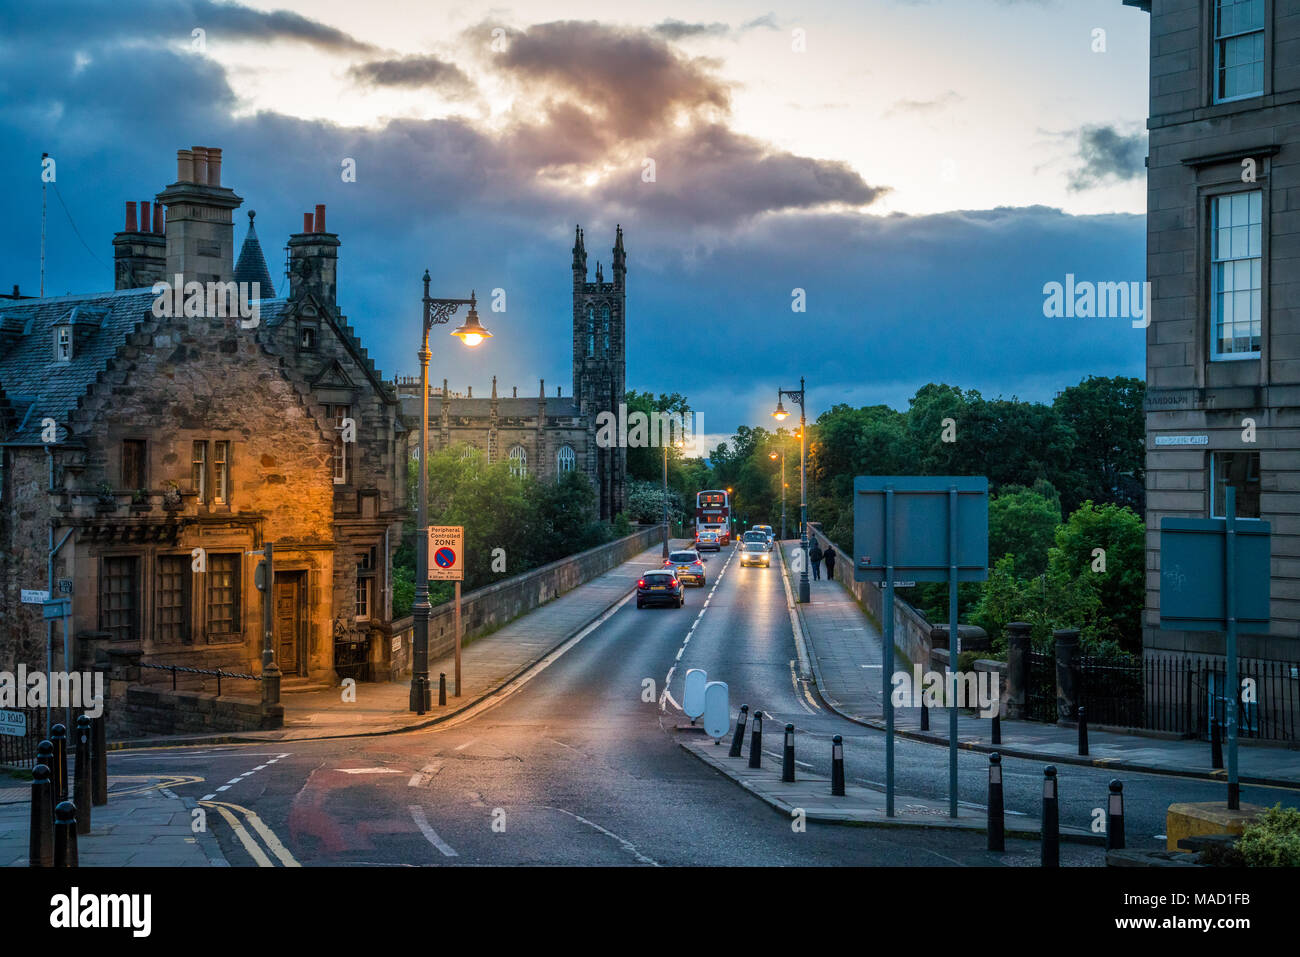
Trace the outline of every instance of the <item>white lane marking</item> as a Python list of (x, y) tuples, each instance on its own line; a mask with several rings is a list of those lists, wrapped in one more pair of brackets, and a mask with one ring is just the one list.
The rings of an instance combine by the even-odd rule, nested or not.
[(421, 768), (419, 772), (414, 773), (408, 781), (408, 786), (415, 787), (424, 787), (428, 785), (432, 777), (441, 769), (441, 761), (434, 761)]
[(631, 854), (640, 862), (652, 866), (659, 867), (658, 862), (638, 851), (635, 846), (625, 839), (603, 827), (579, 815), (561, 808), (555, 807), (541, 806), (548, 809), (557, 811), (573, 818), (618, 842), (627, 851)]
[[(664, 688), (659, 700), (661, 712), (666, 710), (667, 701), (672, 700), (669, 694), (669, 687), (676, 667), (676, 663), (680, 662), (686, 648), (695, 629), (704, 615), (713, 594), (719, 586), (725, 574), (727, 567), (734, 556), (734, 550), (729, 556), (710, 591), (705, 603), (685, 637), (683, 642), (677, 653), (665, 679)], [(673, 705), (681, 710), (680, 706), (674, 700)]]
[(859, 667), (870, 669), (878, 669), (883, 666), (880, 664), (863, 664)]
[[(778, 762), (783, 762), (783, 755), (764, 749), (762, 752)], [(796, 759), (794, 763), (799, 766), (810, 769), (814, 766)]]
[(464, 749), (473, 743), (478, 739), (472, 738), (467, 741), (459, 745), (454, 748), (455, 751), (460, 751)]
[(200, 801), (206, 801), (210, 800), (216, 796), (214, 792), (201, 797)]
[(217, 793), (223, 792), (229, 789), (230, 785), (228, 784), (217, 788)]
[(384, 767), (367, 767), (365, 768), (338, 768), (336, 770), (342, 773), (353, 774), (400, 774), (404, 773), (401, 769)]
[[(673, 707), (680, 711), (682, 710), (681, 706), (673, 699), (666, 686), (663, 697), (674, 706)], [(661, 703), (662, 705), (662, 698)]]
[(241, 776), (231, 780), (227, 782), (227, 786), (232, 785), (239, 783), (243, 776)]
[(408, 808), (415, 823), (425, 838), (446, 857), (457, 857), (458, 853), (444, 841), (429, 824), (423, 808), (418, 805), (412, 805)]

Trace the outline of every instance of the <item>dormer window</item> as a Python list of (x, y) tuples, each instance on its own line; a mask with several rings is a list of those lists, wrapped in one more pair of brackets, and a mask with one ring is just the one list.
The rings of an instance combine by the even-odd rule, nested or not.
[(59, 362), (70, 362), (73, 357), (73, 338), (71, 325), (64, 324), (56, 326), (54, 332), (54, 344), (55, 360)]
[(315, 351), (317, 340), (317, 331), (315, 326), (309, 325), (303, 325), (300, 331), (300, 349), (304, 351)]

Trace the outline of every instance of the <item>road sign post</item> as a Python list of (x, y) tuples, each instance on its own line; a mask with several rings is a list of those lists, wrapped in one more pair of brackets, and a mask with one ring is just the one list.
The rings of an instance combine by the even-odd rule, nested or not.
[[(1239, 790), (1237, 753), (1239, 685), (1238, 632), (1267, 633), (1271, 622), (1269, 603), (1271, 524), (1255, 519), (1242, 524), (1236, 516), (1235, 487), (1225, 488), (1225, 518), (1200, 519), (1162, 518), (1161, 523), (1161, 545), (1160, 628), (1225, 632), (1226, 681), (1222, 693), (1228, 748), (1228, 809), (1239, 810)], [(1211, 710), (1212, 736), (1219, 717)]]
[(461, 693), (461, 650), (462, 644), (461, 585), (464, 575), (464, 526), (429, 526), (427, 572), (430, 580), (454, 580), (454, 633), (455, 637), (454, 696), (459, 697)]
[(913, 581), (947, 581), (949, 585), (949, 702), (949, 759), (950, 817), (957, 817), (958, 788), (957, 779), (958, 717), (955, 699), (957, 666), (960, 652), (957, 598), (957, 582), (987, 579), (988, 535), (988, 480), (984, 477), (858, 476), (854, 483), (854, 579), (880, 583), (883, 591), (882, 616), (882, 704), (886, 727), (886, 815), (894, 815), (894, 719), (891, 688), (895, 657), (893, 602), (897, 576)]

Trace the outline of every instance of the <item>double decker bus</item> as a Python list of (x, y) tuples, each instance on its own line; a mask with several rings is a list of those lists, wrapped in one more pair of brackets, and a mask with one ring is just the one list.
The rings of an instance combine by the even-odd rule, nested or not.
[(730, 506), (728, 492), (724, 490), (705, 490), (697, 493), (695, 515), (696, 537), (703, 530), (717, 531), (721, 545), (728, 545), (730, 541), (731, 525)]

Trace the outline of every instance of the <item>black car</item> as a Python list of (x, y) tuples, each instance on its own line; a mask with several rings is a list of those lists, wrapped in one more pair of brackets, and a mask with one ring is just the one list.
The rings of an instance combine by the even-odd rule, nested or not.
[(645, 573), (637, 582), (637, 607), (642, 608), (655, 604), (664, 604), (679, 608), (684, 606), (684, 587), (674, 572), (663, 570), (653, 570)]

